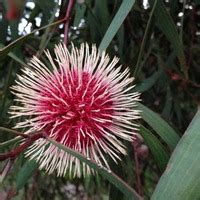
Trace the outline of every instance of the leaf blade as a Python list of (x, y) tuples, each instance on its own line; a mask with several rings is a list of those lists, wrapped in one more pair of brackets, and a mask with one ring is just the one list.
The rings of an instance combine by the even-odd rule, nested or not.
[(100, 166), (99, 166), (93, 161), (89, 159), (88, 159), (79, 153), (63, 145), (48, 137), (46, 139), (51, 143), (73, 156), (77, 158), (81, 161), (85, 163), (95, 170), (96, 170), (103, 176), (120, 190), (123, 194), (127, 196), (128, 199), (137, 200), (141, 199), (141, 197), (128, 185), (125, 182), (112, 172)]
[(19, 190), (23, 188), (28, 181), (33, 175), (38, 167), (37, 163), (33, 160), (29, 160), (31, 161), (27, 161), (23, 166), (19, 172), (16, 180), (16, 186), (17, 190)]
[[(188, 78), (186, 62), (183, 47), (183, 45), (180, 38), (175, 24), (172, 18), (168, 12), (162, 0), (159, 0), (157, 3), (156, 8), (154, 14), (155, 18), (157, 19), (157, 23), (160, 30), (164, 33), (166, 37), (170, 42), (173, 46), (176, 51), (177, 55), (178, 58), (181, 65), (181, 69), (184, 74), (186, 78)], [(153, 1), (151, 0), (151, 4), (153, 4)]]
[(167, 169), (161, 178), (152, 196), (152, 200), (159, 199), (162, 197), (163, 200), (171, 199), (182, 200), (191, 199), (195, 200), (200, 199), (200, 192), (199, 188), (200, 180), (198, 177), (200, 176), (200, 167), (199, 169), (200, 161), (200, 156), (199, 152), (200, 146), (199, 139), (200, 141), (200, 109), (193, 119), (182, 138), (177, 146), (170, 159)]
[(143, 37), (141, 45), (139, 52), (137, 61), (134, 72), (134, 76), (137, 77), (137, 76), (140, 72), (142, 67), (141, 64), (142, 58), (144, 54), (144, 50), (146, 43), (149, 31), (150, 31), (151, 24), (153, 16), (154, 13), (157, 5), (157, 0), (155, 0), (151, 11), (150, 16), (148, 20), (147, 25), (145, 29), (144, 37)]
[(17, 39), (8, 45), (0, 49), (0, 60), (2, 60), (14, 47), (18, 45), (25, 40), (30, 36), (34, 34), (35, 32), (43, 30), (49, 27), (52, 27), (61, 23), (66, 19), (62, 19), (62, 20), (57, 21), (53, 23), (47, 25), (35, 30), (28, 34)]
[(159, 140), (154, 136), (152, 132), (143, 126), (141, 124), (140, 129), (140, 134), (143, 138), (145, 142), (149, 148), (152, 154), (155, 159), (157, 164), (161, 171), (164, 171), (165, 168), (169, 159), (169, 156), (165, 148)]
[(176, 146), (180, 138), (179, 136), (169, 124), (165, 121), (156, 113), (151, 110), (147, 107), (140, 103), (138, 103), (138, 106), (141, 111), (142, 111), (141, 115), (145, 122), (147, 122), (157, 133), (163, 140), (164, 141), (167, 143), (170, 148), (170, 149), (174, 149)]
[(115, 16), (106, 32), (99, 46), (99, 48), (101, 51), (106, 50), (106, 49), (112, 40), (113, 38), (116, 34), (121, 25), (132, 8), (135, 2), (135, 0), (125, 0), (123, 1), (122, 1), (121, 5)]

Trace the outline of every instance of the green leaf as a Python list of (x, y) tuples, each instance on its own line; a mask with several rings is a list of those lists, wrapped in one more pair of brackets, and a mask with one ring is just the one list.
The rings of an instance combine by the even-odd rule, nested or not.
[[(156, 8), (154, 14), (157, 21), (158, 26), (165, 35), (170, 42), (173, 46), (176, 51), (179, 61), (181, 65), (181, 69), (183, 72), (186, 78), (188, 77), (186, 64), (184, 52), (183, 47), (183, 45), (180, 38), (175, 24), (172, 18), (166, 8), (162, 0), (159, 0), (157, 3)], [(153, 0), (149, 1), (153, 4)]]
[(81, 161), (85, 163), (95, 170), (99, 172), (99, 174), (100, 174), (114, 185), (128, 198), (126, 199), (136, 200), (141, 199), (139, 195), (126, 183), (124, 181), (111, 171), (103, 167), (99, 166), (93, 161), (89, 159), (88, 159), (79, 153), (59, 143), (48, 137), (47, 136), (47, 140), (59, 148), (71, 155), (77, 158)]
[[(42, 51), (43, 52), (50, 40), (53, 35), (53, 32), (55, 31), (51, 31), (49, 26), (44, 32), (44, 34), (42, 35), (39, 47), (39, 51), (36, 53), (39, 55), (41, 55)], [(58, 9), (58, 5), (57, 3), (53, 11), (52, 12), (52, 13), (48, 22), (51, 24), (55, 19), (55, 15)]]
[(2, 19), (0, 21), (0, 28), (1, 32), (0, 37), (0, 43), (5, 43), (6, 41), (7, 31), (8, 25), (8, 21), (6, 19), (6, 15), (5, 17), (6, 13), (5, 6), (3, 5), (1, 5), (1, 13)]
[(8, 140), (4, 142), (0, 143), (0, 150), (2, 150), (15, 143), (21, 140), (21, 138), (19, 137), (15, 137), (15, 138)]
[(141, 64), (142, 58), (144, 53), (144, 49), (146, 44), (147, 39), (151, 25), (152, 20), (154, 12), (156, 8), (157, 4), (157, 0), (155, 0), (150, 14), (149, 20), (148, 20), (144, 35), (144, 37), (143, 37), (139, 53), (136, 65), (135, 68), (134, 75), (136, 78), (139, 73), (140, 73), (142, 65)]
[(200, 156), (199, 152), (200, 148), (200, 109), (193, 119), (182, 138), (176, 148), (171, 157), (166, 170), (162, 176), (153, 194), (152, 200), (162, 199), (163, 200), (200, 200), (200, 192), (199, 188), (200, 182)]
[(40, 9), (38, 5), (36, 3), (35, 6), (32, 10), (30, 16), (27, 20), (28, 23), (33, 23), (35, 19), (39, 14), (40, 13)]
[(1, 60), (15, 47), (20, 44), (25, 40), (27, 39), (32, 35), (38, 31), (44, 30), (45, 29), (49, 27), (52, 27), (61, 23), (65, 20), (63, 19), (58, 21), (57, 21), (53, 23), (47, 25), (35, 30), (28, 34), (17, 39), (8, 45), (0, 49), (0, 60)]
[(166, 91), (167, 90), (166, 98), (165, 103), (165, 104), (162, 111), (162, 115), (165, 119), (169, 119), (172, 112), (170, 111), (172, 110), (173, 98), (171, 92), (170, 87), (167, 87)]
[(56, 6), (57, 6), (59, 5), (54, 2), (56, 1), (47, 1), (35, 0), (36, 7), (37, 6), (41, 9), (43, 16), (42, 14), (41, 21), (42, 19), (41, 23), (42, 27), (43, 25), (49, 23), (49, 19), (51, 18), (52, 13)]
[(153, 85), (157, 82), (158, 78), (162, 75), (163, 72), (160, 70), (155, 72), (154, 71), (153, 75), (152, 75), (149, 77), (145, 79), (144, 80), (144, 81), (139, 84), (137, 84), (135, 88), (134, 87), (133, 91), (141, 92), (142, 93), (148, 90), (152, 87), (153, 87)]
[(13, 53), (11, 52), (7, 55), (10, 57), (18, 63), (23, 66), (27, 66), (26, 63), (22, 62), (24, 61), (22, 60)]
[(28, 181), (33, 175), (38, 167), (37, 163), (33, 160), (29, 160), (31, 161), (27, 161), (23, 166), (19, 172), (17, 178), (16, 182), (16, 186), (17, 190), (19, 190), (23, 188)]
[(102, 40), (100, 44), (99, 48), (101, 51), (106, 50), (106, 49), (116, 34), (121, 25), (132, 8), (135, 2), (135, 0), (123, 0), (120, 7), (111, 23)]
[(125, 42), (124, 38), (125, 34), (124, 25), (122, 24), (116, 36), (117, 36), (118, 43), (119, 49), (119, 54), (121, 59), (123, 59), (124, 49), (124, 42)]
[(101, 26), (101, 30), (105, 31), (108, 25), (109, 25), (110, 19), (109, 15), (108, 4), (107, 0), (103, 0), (99, 1), (95, 1), (95, 5), (94, 12), (97, 17), (99, 20), (101, 24), (99, 24), (97, 25)]
[(81, 19), (85, 18), (84, 17), (84, 15), (86, 11), (86, 6), (87, 5), (83, 4), (76, 3), (75, 6), (75, 13), (73, 25), (74, 27), (78, 27), (81, 21)]
[[(8, 56), (18, 63), (23, 66), (26, 66), (26, 63), (22, 62), (24, 61), (22, 60), (12, 52), (10, 52), (9, 51)], [(1, 42), (0, 44), (0, 48), (4, 48), (4, 46)]]
[(163, 140), (163, 141), (167, 143), (170, 148), (173, 149), (175, 148), (180, 138), (179, 136), (169, 124), (164, 120), (156, 113), (151, 110), (145, 106), (139, 103), (138, 102), (138, 106), (141, 111), (141, 115), (145, 122), (147, 122), (157, 133)]
[(86, 20), (88, 23), (89, 28), (90, 36), (91, 41), (95, 43), (97, 41), (98, 41), (100, 36), (102, 37), (103, 34), (100, 25), (99, 27), (100, 22), (99, 20), (94, 13), (94, 12), (91, 6), (92, 6), (91, 4), (86, 1), (85, 3), (87, 10), (87, 16)]
[(152, 132), (143, 126), (140, 126), (140, 132), (139, 132), (142, 137), (143, 137), (145, 142), (149, 148), (152, 154), (155, 159), (157, 164), (162, 172), (165, 168), (169, 159), (169, 156), (163, 144), (154, 136)]

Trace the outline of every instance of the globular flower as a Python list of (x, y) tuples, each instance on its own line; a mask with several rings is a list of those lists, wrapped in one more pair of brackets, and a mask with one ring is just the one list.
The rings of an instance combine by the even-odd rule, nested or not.
[[(41, 131), (51, 138), (64, 145), (77, 151), (87, 157), (93, 160), (99, 165), (109, 168), (108, 162), (105, 157), (110, 156), (116, 163), (120, 158), (120, 154), (126, 154), (126, 149), (121, 140), (132, 141), (137, 130), (138, 126), (134, 121), (139, 118), (140, 111), (136, 109), (136, 104), (139, 99), (139, 93), (130, 91), (135, 86), (131, 84), (134, 79), (129, 77), (129, 69), (122, 70), (122, 66), (118, 65), (119, 60), (116, 56), (111, 60), (105, 52), (100, 52), (94, 44), (90, 50), (88, 44), (82, 44), (79, 50), (72, 45), (71, 54), (64, 44), (60, 44), (55, 47), (55, 60), (48, 50), (45, 52), (48, 64), (43, 62), (36, 57), (33, 57), (28, 66), (22, 69), (22, 74), (18, 75), (18, 79), (15, 86), (12, 86), (12, 90), (16, 97), (17, 104), (11, 107), (11, 112), (12, 117), (20, 117), (25, 120), (18, 123), (14, 128), (26, 128), (26, 135), (36, 131)], [(76, 158), (65, 152), (46, 140), (45, 138), (40, 138), (31, 145), (26, 154), (30, 159), (34, 159), (39, 163), (40, 169), (44, 169), (49, 173), (57, 171), (58, 176), (64, 176), (67, 172), (71, 175), (78, 176), (90, 174), (92, 171), (89, 166), (82, 163)]]

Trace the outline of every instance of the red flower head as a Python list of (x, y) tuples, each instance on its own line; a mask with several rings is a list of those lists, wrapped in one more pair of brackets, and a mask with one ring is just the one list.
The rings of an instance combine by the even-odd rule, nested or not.
[[(139, 99), (139, 93), (128, 93), (135, 86), (128, 86), (134, 79), (129, 77), (129, 70), (127, 69), (121, 72), (121, 67), (117, 67), (118, 59), (115, 57), (111, 62), (109, 57), (105, 52), (100, 53), (95, 46), (92, 46), (91, 53), (87, 44), (82, 44), (79, 50), (72, 46), (71, 54), (67, 49), (65, 45), (61, 44), (55, 47), (55, 55), (56, 59), (53, 59), (48, 51), (45, 52), (52, 68), (52, 71), (36, 57), (32, 59), (28, 67), (24, 68), (22, 76), (18, 76), (17, 84), (12, 88), (20, 104), (11, 108), (12, 117), (30, 116), (25, 120), (17, 124), (15, 128), (28, 128), (27, 133), (42, 130), (44, 133), (58, 142), (79, 152), (85, 156), (96, 161), (100, 165), (109, 166), (105, 158), (106, 154), (110, 156), (116, 163), (119, 158), (119, 153), (126, 154), (125, 147), (119, 139), (131, 141), (134, 135), (134, 131), (137, 130), (137, 125), (133, 121), (139, 118), (139, 111), (135, 109), (136, 103)], [(79, 176), (89, 174), (92, 170), (87, 166), (81, 164), (79, 160), (53, 145), (48, 143), (45, 139), (39, 139), (32, 145), (26, 153), (31, 159), (35, 159), (39, 164), (41, 169), (43, 168), (50, 173), (56, 170), (59, 176), (65, 175), (67, 170), (75, 176)]]

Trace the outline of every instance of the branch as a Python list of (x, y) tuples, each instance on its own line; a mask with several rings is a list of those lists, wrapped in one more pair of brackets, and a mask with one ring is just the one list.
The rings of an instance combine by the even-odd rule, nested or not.
[(14, 158), (20, 154), (28, 147), (33, 144), (33, 142), (41, 138), (44, 138), (44, 135), (40, 132), (34, 135), (30, 135), (29, 138), (26, 139), (23, 143), (13, 150), (7, 153), (1, 153), (0, 156), (0, 161), (6, 160), (6, 159), (10, 158)]
[(30, 135), (21, 133), (21, 132), (7, 128), (3, 127), (0, 127), (0, 130), (12, 133), (18, 136), (20, 136), (24, 138), (30, 138)]
[(67, 46), (68, 40), (68, 33), (69, 27), (70, 15), (73, 8), (75, 2), (73, 1), (75, 0), (69, 0), (69, 2), (66, 13), (65, 18), (66, 20), (64, 32), (64, 42)]
[(135, 168), (136, 184), (136, 189), (138, 193), (138, 194), (142, 196), (143, 194), (141, 180), (140, 173), (141, 175), (140, 164), (138, 159), (137, 150), (138, 143), (137, 139), (134, 143), (133, 141), (134, 156)]

